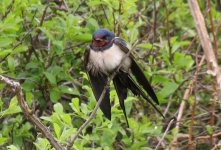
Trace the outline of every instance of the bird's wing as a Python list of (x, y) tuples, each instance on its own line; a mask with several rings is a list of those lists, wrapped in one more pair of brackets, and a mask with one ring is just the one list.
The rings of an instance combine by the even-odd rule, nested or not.
[(127, 89), (130, 89), (134, 95), (137, 95), (141, 96), (148, 101), (155, 110), (163, 117), (165, 116), (161, 113), (161, 112), (154, 104), (146, 95), (142, 90), (136, 83), (128, 73), (121, 70), (120, 70), (116, 76), (114, 77), (113, 81), (117, 94), (119, 98), (120, 105), (123, 111), (126, 121), (128, 128), (129, 126), (128, 120), (127, 118), (126, 111), (124, 103), (124, 101), (127, 97)]
[(146, 95), (140, 87), (138, 84), (137, 86), (137, 84), (129, 74), (124, 72), (120, 71), (120, 79), (121, 83), (131, 90), (134, 95), (140, 95), (149, 102), (154, 109), (164, 118), (165, 118), (161, 111), (157, 108), (154, 104)]
[[(158, 104), (159, 104), (159, 103), (158, 99), (149, 82), (145, 76), (143, 72), (137, 64), (135, 60), (134, 61), (134, 57), (131, 53), (130, 56), (132, 62), (131, 65), (131, 71), (132, 73), (135, 77), (138, 83), (140, 84), (153, 100), (155, 102)], [(119, 46), (121, 50), (122, 50), (126, 53), (128, 53), (129, 49), (128, 50), (127, 43), (122, 39), (117, 37), (117, 38), (114, 39), (114, 43), (118, 46)]]
[[(128, 128), (129, 126), (128, 120), (127, 118), (126, 111), (124, 103), (124, 101), (127, 97), (127, 87), (123, 82), (122, 84), (121, 76), (122, 75), (118, 74), (114, 77), (113, 81), (117, 94), (119, 99), (120, 105), (123, 111), (126, 121)], [(124, 78), (123, 75), (122, 78)]]
[[(89, 80), (91, 84), (94, 95), (97, 101), (98, 101), (105, 86), (106, 86), (107, 80), (108, 79), (106, 75), (104, 74), (99, 73), (95, 75), (92, 74), (90, 70), (88, 70), (87, 69), (87, 65), (89, 61), (88, 62), (89, 58), (90, 50), (91, 49), (87, 48), (84, 55), (84, 65), (86, 70), (87, 70), (87, 75), (88, 73)], [(100, 109), (101, 109), (105, 116), (106, 117), (110, 120), (111, 120), (111, 108), (109, 94), (109, 88), (108, 88), (104, 97), (100, 105)]]

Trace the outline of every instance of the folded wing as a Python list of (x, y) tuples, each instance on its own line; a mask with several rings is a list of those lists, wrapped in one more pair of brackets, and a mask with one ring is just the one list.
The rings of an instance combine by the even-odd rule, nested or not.
[[(87, 67), (89, 56), (90, 51), (89, 48), (87, 48), (84, 55), (84, 64), (85, 68), (87, 71), (87, 75), (88, 73), (89, 80), (91, 84), (94, 95), (97, 101), (98, 101), (104, 88), (106, 85), (108, 77), (105, 74), (99, 73), (95, 75), (89, 70), (88, 71), (87, 68)], [(100, 109), (101, 109), (105, 116), (106, 117), (110, 120), (111, 120), (111, 108), (109, 94), (109, 88), (108, 88), (104, 97), (100, 105)]]
[[(137, 64), (135, 60), (134, 61), (134, 57), (131, 53), (130, 55), (131, 61), (131, 71), (134, 76), (136, 79), (136, 80), (143, 88), (148, 94), (151, 98), (156, 104), (160, 104), (159, 103), (158, 99), (149, 82), (145, 76), (143, 72)], [(164, 117), (163, 115), (157, 108), (150, 100), (142, 90), (136, 83), (128, 73), (128, 80), (127, 87), (136, 95), (140, 95), (150, 103), (158, 113)], [(120, 47), (125, 53), (128, 53), (130, 51), (128, 50), (126, 42), (122, 39), (117, 37), (117, 38), (114, 39), (114, 43)]]

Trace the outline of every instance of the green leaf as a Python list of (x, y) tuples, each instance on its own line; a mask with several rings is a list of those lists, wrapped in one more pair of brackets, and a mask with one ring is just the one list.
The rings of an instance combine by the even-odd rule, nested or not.
[(71, 88), (67, 86), (59, 86), (60, 91), (63, 93), (71, 94), (76, 95), (80, 95), (79, 91), (75, 88)]
[(49, 90), (50, 94), (50, 98), (52, 102), (57, 102), (61, 97), (61, 93), (59, 89), (60, 88), (54, 87), (56, 88), (53, 88)]
[(64, 74), (63, 69), (59, 66), (55, 65), (51, 67), (50, 68), (50, 73), (54, 75), (55, 76), (57, 76), (60, 72), (64, 77)]
[(20, 45), (16, 47), (12, 52), (12, 54), (16, 54), (27, 51), (28, 50), (28, 46), (26, 45)]
[(37, 148), (39, 150), (51, 150), (51, 146), (48, 140), (43, 138), (38, 138), (36, 143), (35, 141), (34, 144)]
[(172, 94), (179, 86), (180, 85), (174, 82), (166, 82), (165, 81), (164, 86), (160, 91), (160, 92), (157, 93), (157, 96), (159, 96), (159, 99), (163, 99)]
[(53, 123), (54, 130), (57, 138), (59, 138), (61, 134), (61, 128), (57, 123)]
[(14, 58), (10, 56), (8, 56), (7, 60), (9, 69), (12, 73), (14, 71), (16, 66), (16, 62)]
[(87, 26), (90, 30), (91, 31), (93, 32), (99, 29), (100, 28), (97, 22), (94, 18), (89, 18), (87, 22)]
[(4, 111), (0, 112), (0, 116), (9, 115), (21, 112), (21, 109), (18, 104), (17, 97), (13, 97), (10, 102), (8, 109), (7, 109)]
[(30, 91), (35, 88), (36, 85), (37, 84), (32, 81), (27, 79), (28, 80), (24, 80), (26, 81), (22, 84), (22, 88), (26, 91)]
[(31, 105), (33, 101), (34, 96), (32, 92), (26, 92), (25, 95), (26, 100), (29, 105), (31, 106)]
[(52, 85), (56, 85), (57, 83), (55, 75), (49, 72), (44, 72), (45, 75), (49, 81)]
[(77, 113), (81, 112), (80, 111), (80, 109), (79, 98), (72, 98), (72, 103), (70, 103), (71, 108)]
[(83, 41), (87, 42), (91, 41), (92, 37), (92, 35), (90, 34), (79, 34), (81, 35), (77, 35), (73, 37), (74, 40), (79, 41)]
[(7, 146), (7, 149), (10, 150), (20, 150), (20, 148), (19, 148), (14, 145)]
[(52, 118), (51, 117), (41, 116), (40, 118), (49, 122), (52, 122)]
[(86, 104), (82, 103), (81, 106), (81, 110), (84, 114), (88, 114), (89, 112), (88, 108)]
[(31, 69), (36, 69), (40, 67), (38, 63), (36, 62), (31, 62), (29, 63), (25, 66), (25, 68), (26, 70)]
[(63, 116), (62, 114), (62, 119), (64, 122), (65, 123), (70, 127), (72, 127), (72, 118), (71, 118), (70, 114), (64, 114)]
[(63, 43), (62, 41), (58, 41), (54, 42), (54, 43), (52, 47), (53, 51), (54, 50), (56, 54), (61, 55), (64, 51), (63, 52), (64, 48)]
[(147, 43), (140, 43), (142, 44), (138, 44), (137, 47), (140, 48), (147, 49), (151, 49), (155, 48), (153, 44)]
[(76, 130), (75, 128), (67, 129), (65, 128), (62, 133), (60, 137), (61, 141), (65, 141), (72, 135), (73, 135), (74, 132), (75, 134)]
[(12, 52), (12, 50), (10, 49), (3, 49), (1, 50), (0, 48), (0, 56), (4, 56)]
[(6, 47), (13, 43), (13, 39), (8, 37), (0, 37), (0, 48)]
[(186, 55), (182, 53), (177, 52), (176, 54), (175, 52), (174, 59), (174, 63), (177, 67), (178, 68), (182, 68), (186, 70), (189, 70), (192, 66), (194, 63), (194, 62), (191, 56), (187, 55)]
[(44, 33), (45, 33), (48, 38), (52, 41), (54, 41), (54, 37), (53, 36), (50, 32), (51, 31), (49, 31), (44, 27), (39, 27), (40, 30)]
[(0, 145), (4, 144), (8, 139), (9, 138), (4, 137), (0, 137)]
[(62, 107), (61, 103), (58, 103), (54, 104), (54, 111), (59, 114), (63, 114), (64, 113), (63, 110), (63, 105)]
[(212, 134), (214, 131), (213, 127), (209, 125), (206, 125), (207, 132), (210, 134)]
[(102, 4), (103, 2), (99, 0), (93, 0), (88, 2), (87, 1), (88, 6), (93, 7), (91, 6), (96, 6)]
[(115, 138), (114, 133), (112, 130), (113, 129), (111, 129), (105, 128), (107, 129), (103, 129), (103, 135), (101, 137), (101, 145), (102, 147), (107, 146), (109, 146), (113, 143)]

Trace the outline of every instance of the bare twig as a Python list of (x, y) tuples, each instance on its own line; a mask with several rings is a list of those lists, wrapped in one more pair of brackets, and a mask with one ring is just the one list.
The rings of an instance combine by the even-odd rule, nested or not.
[[(182, 102), (181, 102), (178, 112), (176, 127), (177, 132), (179, 132), (179, 128), (180, 126), (182, 116), (186, 106), (186, 103), (189, 97), (192, 92), (193, 87), (196, 81), (198, 72), (200, 70), (197, 70), (194, 75), (191, 81), (190, 81), (188, 86), (186, 90), (185, 91)], [(171, 150), (174, 150), (176, 145), (177, 145), (177, 137), (176, 135), (173, 139), (172, 143), (172, 147)], [(205, 57), (206, 56), (203, 56), (198, 66), (200, 68), (202, 65), (204, 61)]]
[[(156, 40), (156, 39), (157, 33), (156, 35), (157, 31), (156, 33), (157, 25), (157, 14), (158, 12), (156, 8), (156, 0), (153, 1), (154, 7), (153, 16), (154, 20), (153, 27), (153, 44)], [(153, 48), (153, 45), (152, 46)]]
[(193, 18), (195, 22), (196, 27), (200, 41), (204, 51), (206, 58), (208, 66), (208, 67), (211, 71), (210, 72), (212, 75), (216, 77), (217, 87), (217, 96), (221, 101), (221, 73), (215, 56), (210, 38), (209, 37), (205, 24), (204, 18), (201, 12), (197, 1), (195, 0), (188, 0), (188, 2)]
[(75, 10), (76, 11), (71, 12), (75, 15), (80, 8), (85, 2), (85, 0), (81, 1), (81, 2)]
[(157, 150), (158, 149), (160, 145), (163, 141), (171, 126), (175, 120), (176, 119), (171, 119), (162, 137), (155, 148), (155, 150)]
[[(216, 60), (218, 57), (218, 42), (216, 36), (215, 27), (214, 29), (214, 24), (212, 16), (211, 7), (211, 0), (207, 0), (208, 10), (211, 27), (211, 31), (213, 36), (214, 52)], [(215, 114), (216, 100), (217, 100), (216, 93), (217, 90), (216, 85), (217, 84), (215, 80), (213, 83), (213, 98), (211, 102), (211, 111), (210, 124), (212, 128), (214, 125)], [(211, 133), (210, 144), (211, 148), (213, 147), (214, 143), (213, 137), (212, 134), (214, 133)]]
[(53, 147), (57, 149), (58, 150), (66, 150), (66, 148), (59, 143), (55, 138), (48, 128), (40, 121), (38, 117), (35, 116), (35, 115), (29, 107), (24, 98), (24, 97), (20, 83), (12, 80), (8, 78), (1, 75), (0, 76), (0, 80), (4, 82), (13, 88), (18, 100), (20, 106), (24, 114), (31, 123), (38, 128), (49, 141)]
[(119, 6), (118, 10), (119, 16), (117, 23), (117, 36), (120, 36), (122, 30), (121, 29), (121, 23), (119, 22), (121, 22), (122, 8), (123, 5), (122, 4), (123, 1), (121, 0), (119, 0)]
[[(210, 135), (203, 135), (199, 136), (196, 136), (195, 139), (197, 141), (207, 140), (207, 141), (211, 138)], [(178, 140), (182, 140), (181, 139), (183, 140), (189, 138), (189, 134), (178, 134), (177, 136)], [(212, 136), (214, 137), (212, 138), (217, 138), (221, 137), (221, 131), (219, 131), (215, 132)]]
[(84, 122), (85, 123), (80, 126), (82, 127), (80, 127), (75, 135), (71, 137), (68, 145), (68, 149), (71, 149), (72, 146), (78, 137), (81, 133), (84, 128), (88, 125), (95, 116), (98, 109), (103, 99), (111, 81), (115, 76), (120, 68), (122, 67), (123, 63), (122, 63), (131, 53), (134, 49), (134, 48), (138, 41), (136, 41), (132, 49), (125, 55), (120, 64), (117, 68), (111, 75), (108, 80), (102, 92), (100, 97), (99, 98), (95, 107), (88, 119)]
[(191, 112), (191, 121), (188, 128), (189, 132), (189, 139), (188, 146), (188, 150), (192, 150), (193, 148), (193, 128), (195, 120), (195, 115), (196, 101), (194, 96), (194, 99), (192, 103)]
[[(188, 150), (192, 150), (193, 148), (193, 128), (195, 120), (195, 116), (196, 102), (196, 96), (195, 96), (192, 103), (191, 110), (191, 121), (188, 128), (189, 130), (189, 139), (188, 146)], [(197, 84), (197, 80), (201, 67), (202, 59), (200, 63), (198, 61), (198, 57), (195, 58), (196, 66), (195, 81), (196, 83), (194, 84)], [(196, 90), (198, 89), (194, 88), (194, 92), (196, 95), (197, 91)], [(205, 57), (202, 58), (205, 59)], [(197, 57), (197, 52), (196, 55)]]
[[(20, 46), (22, 44), (26, 37), (30, 35), (33, 29), (30, 29), (21, 39), (17, 44), (16, 43), (12, 49), (13, 52), (18, 46)], [(9, 55), (11, 55), (11, 52), (9, 53), (3, 57), (0, 61), (0, 63), (4, 62)]]
[(211, 29), (213, 37), (214, 47), (214, 51), (216, 59), (217, 59), (218, 55), (218, 46), (219, 48), (217, 39), (216, 34), (216, 33), (213, 20), (211, 9), (211, 0), (207, 0), (208, 8), (209, 17), (211, 26)]
[(101, 4), (102, 9), (106, 20), (107, 20), (107, 21), (110, 26), (110, 23), (108, 17), (104, 8), (104, 6), (105, 5)]
[(165, 24), (166, 28), (167, 40), (169, 52), (169, 60), (171, 64), (173, 63), (173, 59), (172, 48), (170, 38), (170, 34), (169, 19), (169, 14), (167, 6), (166, 0), (163, 0), (163, 2), (165, 9), (166, 13), (165, 11), (166, 15), (166, 21), (165, 19), (166, 23)]
[(3, 21), (8, 15), (11, 11), (15, 2), (15, 0), (12, 0), (12, 1), (9, 6), (8, 6), (4, 15), (2, 16), (1, 21)]

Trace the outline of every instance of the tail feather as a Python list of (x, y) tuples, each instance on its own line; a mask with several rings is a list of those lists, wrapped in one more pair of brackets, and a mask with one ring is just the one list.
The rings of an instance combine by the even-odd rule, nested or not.
[(119, 75), (116, 75), (114, 79), (113, 80), (114, 85), (118, 96), (119, 98), (119, 102), (124, 114), (128, 128), (129, 128), (129, 125), (126, 113), (125, 104), (124, 106), (124, 101), (127, 97), (127, 88), (122, 82), (120, 79)]
[(136, 83), (128, 73), (121, 72), (120, 79), (125, 86), (131, 90), (134, 95), (140, 95), (145, 99), (146, 99), (148, 103), (150, 103), (153, 108), (164, 118), (165, 118), (161, 111), (155, 106), (155, 105), (148, 97), (143, 91)]
[(157, 97), (150, 84), (146, 78), (143, 72), (140, 68), (135, 61), (135, 60), (132, 59), (131, 70), (136, 79), (139, 84), (143, 86), (144, 89), (154, 101), (158, 104), (159, 104), (158, 98)]

